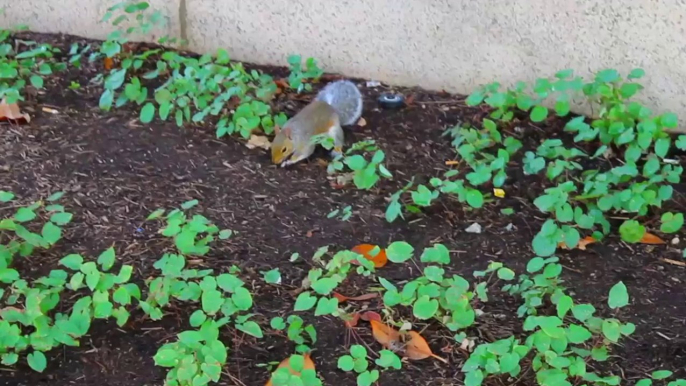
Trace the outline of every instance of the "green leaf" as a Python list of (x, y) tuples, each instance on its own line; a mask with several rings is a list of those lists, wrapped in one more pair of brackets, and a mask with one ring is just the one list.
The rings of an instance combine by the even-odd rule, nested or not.
[(375, 361), (376, 364), (382, 367), (387, 368), (392, 368), (400, 370), (402, 366), (400, 358), (392, 351), (384, 349), (379, 352), (380, 358)]
[(596, 75), (596, 80), (602, 82), (608, 83), (613, 82), (619, 80), (620, 76), (617, 70), (613, 69), (604, 69), (606, 70), (599, 71)]
[(540, 106), (536, 106), (531, 110), (530, 117), (531, 121), (536, 123), (544, 121), (547, 118), (548, 114), (548, 110), (546, 107), (542, 106), (538, 105)]
[(406, 242), (402, 241), (397, 241), (392, 243), (387, 247), (385, 251), (388, 259), (395, 263), (402, 263), (410, 259), (413, 255), (414, 249), (411, 245)]
[(252, 295), (249, 290), (244, 287), (237, 287), (231, 297), (232, 300), (237, 308), (242, 311), (247, 311), (252, 307), (253, 303)]
[(635, 68), (637, 69), (634, 69), (628, 74), (627, 79), (631, 80), (634, 79), (638, 79), (642, 78), (645, 74), (645, 72), (644, 70), (640, 68)]
[(181, 208), (184, 210), (186, 210), (190, 209), (199, 204), (199, 202), (197, 199), (193, 199), (185, 202), (181, 204)]
[(44, 81), (42, 77), (39, 76), (34, 74), (30, 78), (30, 82), (32, 85), (33, 86), (38, 89), (42, 89), (44, 85)]
[(5, 190), (0, 190), (0, 202), (5, 203), (11, 201), (15, 196), (12, 192), (4, 191)]
[(442, 244), (436, 244), (432, 247), (426, 248), (420, 258), (421, 262), (426, 263), (449, 264), (450, 260), (449, 250)]
[(567, 339), (568, 337), (570, 343), (576, 344), (580, 344), (585, 342), (592, 337), (592, 333), (587, 329), (585, 327), (574, 324), (570, 324), (568, 330), (567, 335)]
[(615, 320), (605, 319), (602, 323), (602, 331), (604, 336), (609, 340), (614, 343), (618, 342), (620, 338), (621, 334), (620, 327), (619, 323)]
[(583, 322), (589, 319), (593, 315), (595, 311), (595, 307), (589, 304), (581, 304), (579, 305), (575, 305), (572, 309), (572, 313), (577, 320)]
[(619, 229), (620, 235), (623, 240), (629, 243), (636, 243), (640, 241), (643, 237), (646, 231), (645, 227), (643, 226), (635, 220), (628, 220), (623, 222)]
[(42, 373), (47, 366), (47, 360), (43, 352), (39, 351), (35, 351), (27, 355), (27, 360), (30, 367), (35, 371)]
[(667, 370), (657, 370), (652, 373), (651, 376), (654, 380), (660, 380), (668, 378), (672, 376), (674, 372)]
[(662, 223), (660, 228), (661, 232), (668, 233), (674, 233), (679, 231), (682, 227), (684, 223), (684, 217), (683, 213), (676, 213), (676, 214), (669, 212), (665, 212), (661, 217), (661, 221)]
[(499, 279), (508, 281), (513, 280), (515, 276), (515, 272), (509, 268), (504, 267), (502, 268), (501, 268), (497, 271), (497, 275)]
[(72, 219), (73, 215), (71, 213), (61, 212), (59, 213), (55, 213), (50, 217), (50, 221), (58, 225), (65, 225), (69, 223)]
[(162, 367), (173, 367), (177, 365), (181, 357), (185, 353), (181, 350), (177, 350), (171, 347), (162, 346), (153, 357), (155, 365)]
[(672, 113), (666, 113), (661, 116), (660, 121), (662, 125), (668, 128), (676, 128), (678, 125), (678, 118), (676, 114)]
[(482, 370), (478, 369), (476, 370), (467, 372), (465, 378), (464, 383), (465, 381), (465, 386), (480, 386), (482, 383), (484, 379), (484, 375)]
[(612, 287), (610, 291), (608, 300), (608, 304), (611, 309), (615, 309), (623, 307), (629, 304), (629, 297), (628, 293), (627, 288), (624, 283), (620, 281)]
[(165, 209), (161, 208), (160, 208), (158, 209), (157, 209), (149, 215), (148, 216), (146, 219), (146, 221), (150, 221), (161, 217), (165, 212)]
[(320, 316), (334, 314), (338, 309), (338, 298), (332, 298), (328, 299), (324, 297), (321, 297), (318, 302), (315, 311), (315, 316)]
[(147, 102), (143, 107), (140, 112), (140, 121), (143, 123), (150, 123), (153, 119), (155, 115), (155, 107), (151, 102)]
[(61, 237), (61, 228), (57, 226), (51, 222), (46, 222), (42, 228), (41, 235), (45, 241), (51, 245), (54, 245)]
[(438, 310), (439, 305), (437, 300), (429, 298), (429, 296), (425, 295), (419, 298), (413, 305), (413, 312), (414, 316), (420, 319), (424, 320), (432, 318)]
[(224, 302), (224, 298), (221, 292), (217, 290), (208, 290), (203, 292), (201, 298), (202, 309), (205, 313), (209, 315), (213, 315), (219, 311), (222, 306)]
[(31, 209), (26, 207), (21, 207), (23, 208), (19, 208), (14, 216), (14, 219), (18, 222), (25, 222), (33, 220), (36, 216), (35, 212)]
[(82, 256), (78, 254), (70, 254), (59, 260), (59, 264), (60, 264), (72, 270), (78, 271), (80, 268), (84, 260)]
[(354, 359), (349, 355), (344, 355), (340, 357), (339, 358), (337, 364), (338, 368), (346, 372), (352, 371), (354, 367)]
[(278, 268), (276, 268), (269, 271), (263, 272), (263, 277), (265, 281), (269, 284), (280, 284), (281, 282), (281, 276), (280, 272)]
[(310, 292), (302, 292), (297, 298), (294, 307), (294, 311), (306, 311), (312, 308), (317, 303), (317, 298), (311, 295)]
[(101, 267), (102, 271), (109, 271), (115, 263), (115, 251), (113, 247), (110, 247), (99, 255), (97, 262)]
[(338, 283), (337, 279), (331, 278), (322, 278), (317, 280), (311, 284), (311, 288), (320, 295), (327, 295), (337, 287)]
[(545, 265), (546, 263), (544, 259), (540, 257), (533, 257), (527, 264), (526, 270), (530, 273), (534, 273), (541, 270)]
[(252, 321), (248, 321), (244, 323), (237, 325), (236, 326), (237, 329), (245, 333), (253, 336), (257, 338), (261, 338), (263, 337), (263, 333), (260, 327), (256, 322)]

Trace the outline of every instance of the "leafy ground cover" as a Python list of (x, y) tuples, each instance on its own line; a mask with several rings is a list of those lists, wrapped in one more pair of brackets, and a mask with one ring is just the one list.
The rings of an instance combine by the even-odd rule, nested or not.
[[(118, 30), (103, 44), (74, 37), (22, 33), (4, 36), (3, 97), (19, 106), (31, 121), (0, 126), (0, 220), (0, 284), (0, 382), (7, 385), (54, 384), (114, 385), (202, 384), (261, 385), (270, 381), (275, 385), (405, 385), (549, 385), (684, 384), (686, 312), (683, 222), (684, 188), (680, 181), (681, 138), (662, 132), (677, 125), (673, 114), (657, 115), (624, 101), (641, 87), (623, 85), (619, 72), (607, 71), (585, 84), (566, 71), (536, 83), (530, 95), (521, 86), (506, 92), (491, 84), (467, 97), (398, 88), (409, 100), (404, 110), (383, 110), (374, 105), (378, 95), (389, 87), (359, 84), (367, 102), (362, 121), (346, 132), (350, 151), (326, 165), (326, 151), (319, 151), (311, 161), (284, 170), (271, 165), (259, 139), (308, 102), (325, 77), (313, 61), (290, 57), (290, 68), (258, 67), (231, 61), (227, 53), (198, 57), (125, 41), (126, 30)], [(595, 122), (569, 116), (568, 98), (559, 90), (576, 88), (599, 100), (607, 111)], [(154, 14), (136, 19), (144, 33), (157, 18)], [(557, 98), (554, 110), (541, 107), (542, 96)], [(123, 15), (139, 15), (146, 7), (132, 4)], [(279, 362), (301, 373), (294, 376)]]

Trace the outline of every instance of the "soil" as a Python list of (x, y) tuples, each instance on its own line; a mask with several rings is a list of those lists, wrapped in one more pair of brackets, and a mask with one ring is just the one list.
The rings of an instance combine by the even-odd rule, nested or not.
[[(248, 149), (243, 141), (233, 138), (217, 140), (211, 125), (181, 128), (158, 120), (143, 125), (129, 106), (106, 113), (97, 107), (102, 88), (88, 82), (103, 70), (100, 64), (84, 63), (83, 69), (70, 69), (47, 80), (47, 88), (20, 105), (32, 118), (29, 124), (0, 126), (0, 188), (15, 192), (25, 203), (58, 191), (65, 191), (64, 203), (75, 215), (58, 246), (21, 262), (21, 274), (31, 278), (55, 268), (58, 259), (74, 251), (93, 258), (113, 244), (121, 261), (135, 266), (138, 281), (155, 273), (152, 265), (171, 245), (155, 233), (159, 224), (143, 223), (146, 216), (159, 207), (172, 208), (189, 199), (200, 200), (197, 212), (238, 233), (227, 242), (217, 242), (207, 257), (197, 260), (196, 265), (224, 272), (236, 264), (254, 293), (256, 318), (265, 327), (271, 317), (292, 311), (294, 298), (289, 291), (298, 288), (310, 267), (310, 258), (316, 249), (327, 244), (334, 250), (365, 243), (385, 244), (404, 239), (419, 250), (434, 243), (443, 243), (452, 251), (450, 271), (470, 278), (473, 271), (485, 268), (490, 261), (499, 261), (520, 272), (533, 254), (529, 243), (544, 219), (531, 202), (542, 191), (545, 181), (521, 175), (521, 165), (513, 165), (506, 188), (507, 196), (486, 205), (482, 210), (468, 210), (456, 200), (442, 198), (424, 213), (409, 215), (389, 225), (384, 218), (387, 197), (416, 175), (419, 182), (441, 174), (456, 154), (442, 131), (460, 121), (480, 121), (486, 112), (465, 106), (463, 97), (421, 90), (382, 86), (371, 89), (357, 79), (366, 98), (365, 125), (347, 128), (347, 144), (365, 138), (375, 139), (387, 155), (387, 166), (396, 176), (370, 191), (335, 187), (327, 177), (324, 152), (318, 152), (312, 159), (289, 168), (273, 167), (266, 150)], [(606, 305), (608, 289), (621, 279), (629, 289), (632, 303), (617, 316), (637, 325), (636, 333), (615, 349), (608, 369), (629, 381), (656, 369), (672, 369), (681, 377), (686, 377), (686, 268), (661, 260), (666, 258), (680, 261), (685, 235), (681, 231), (679, 245), (626, 245), (614, 236), (583, 251), (560, 251), (566, 284), (577, 300), (593, 302), (603, 315), (612, 315)], [(123, 329), (112, 323), (96, 322), (78, 348), (61, 348), (49, 352), (49, 366), (43, 374), (32, 372), (25, 363), (15, 368), (0, 368), (0, 385), (162, 386), (166, 371), (154, 365), (152, 358), (159, 346), (187, 328), (188, 312), (178, 304), (160, 322), (152, 322), (137, 313)], [(270, 374), (262, 364), (283, 360), (294, 348), (284, 337), (269, 331), (262, 340), (229, 332), (222, 338), (231, 351), (220, 385), (263, 385)], [(468, 355), (453, 344), (452, 336), (433, 325), (424, 333), (433, 351), (449, 360), (449, 365), (430, 359), (406, 363), (401, 371), (383, 372), (381, 385), (462, 385), (460, 366)], [(346, 329), (340, 321), (330, 318), (313, 319), (319, 336), (313, 358), (326, 385), (355, 385), (354, 376), (337, 370), (336, 359), (345, 352)], [(484, 313), (470, 333), (478, 343), (509, 336), (523, 322), (515, 317), (517, 303), (492, 291), (492, 300), (482, 306)], [(544, 138), (562, 136), (561, 121), (550, 120), (544, 124), (519, 123), (526, 150), (534, 147)], [(377, 95), (390, 89), (403, 93), (412, 102), (400, 110), (382, 110), (375, 105)], [(397, 282), (417, 276), (417, 266), (388, 264), (380, 275)], [(73, 36), (28, 34), (26, 38), (50, 43), (67, 51), (70, 43), (86, 41)], [(305, 98), (282, 97), (277, 105), (289, 115), (307, 103)], [(260, 272), (279, 267), (284, 280), (281, 286), (265, 285)], [(333, 209), (350, 205), (354, 213), (348, 222), (326, 218)], [(686, 203), (683, 186), (679, 186), (669, 209), (682, 212)], [(361, 295), (372, 282), (358, 281), (345, 288), (347, 295)], [(356, 331), (371, 348), (378, 349), (365, 322)], [(519, 380), (495, 379), (492, 384), (533, 384), (530, 374)], [(465, 229), (477, 221), (484, 228), (481, 234), (466, 233)], [(380, 304), (375, 300), (354, 304), (378, 311)], [(269, 73), (284, 75), (284, 68), (259, 67)], [(515, 214), (507, 217), (499, 212), (503, 208), (514, 207)], [(304, 258), (290, 264), (289, 256), (296, 251)], [(70, 82), (78, 82), (82, 87), (70, 90)], [(649, 229), (660, 223), (649, 218)], [(0, 215), (14, 210), (5, 206)]]

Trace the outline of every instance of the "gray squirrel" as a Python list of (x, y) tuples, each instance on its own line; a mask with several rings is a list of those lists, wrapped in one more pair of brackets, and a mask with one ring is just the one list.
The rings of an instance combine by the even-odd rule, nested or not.
[(363, 97), (355, 84), (347, 80), (340, 80), (330, 83), (319, 92), (314, 100), (285, 123), (282, 128), (275, 127), (276, 135), (271, 144), (271, 156), (273, 164), (281, 164), (282, 167), (296, 163), (309, 157), (314, 151), (316, 145), (311, 141), (312, 137), (323, 134), (327, 135), (333, 139), (334, 147), (332, 155), (341, 154), (344, 143), (344, 133), (341, 126), (354, 124), (360, 117), (363, 107)]

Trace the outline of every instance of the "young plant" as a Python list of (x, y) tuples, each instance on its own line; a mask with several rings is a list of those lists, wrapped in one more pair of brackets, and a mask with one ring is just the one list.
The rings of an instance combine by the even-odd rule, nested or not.
[(375, 369), (371, 370), (368, 369), (369, 365), (369, 361), (367, 359), (367, 351), (365, 347), (360, 345), (352, 345), (350, 349), (350, 355), (341, 356), (338, 360), (338, 368), (346, 372), (354, 371), (357, 375), (357, 386), (370, 386), (379, 380), (379, 371)]
[(300, 55), (290, 55), (288, 59), (290, 70), (288, 81), (290, 87), (300, 93), (304, 90), (307, 91), (311, 91), (312, 87), (310, 83), (305, 81), (310, 80), (318, 81), (323, 74), (323, 70), (319, 68), (315, 59), (310, 56), (305, 62), (305, 68), (303, 71), (302, 59)]
[[(66, 69), (65, 63), (56, 63), (53, 57), (61, 51), (48, 44), (39, 44), (35, 42), (25, 41), (20, 44), (12, 44), (12, 30), (0, 29), (0, 100), (4, 99), (6, 104), (11, 104), (25, 100), (25, 87), (30, 84), (34, 88), (40, 90), (44, 88), (44, 79), (55, 72)], [(18, 50), (20, 46), (25, 49)]]
[[(366, 140), (355, 143), (343, 154), (336, 154), (327, 167), (327, 172), (331, 175), (343, 172), (347, 168), (352, 171), (352, 179), (356, 187), (363, 190), (369, 190), (375, 186), (381, 177), (389, 179), (393, 177), (383, 163), (385, 159), (385, 153), (377, 146), (373, 140)], [(333, 141), (329, 136), (321, 135), (313, 138), (314, 143), (320, 144), (329, 150), (333, 149)], [(373, 153), (371, 160), (366, 157), (369, 153)]]

